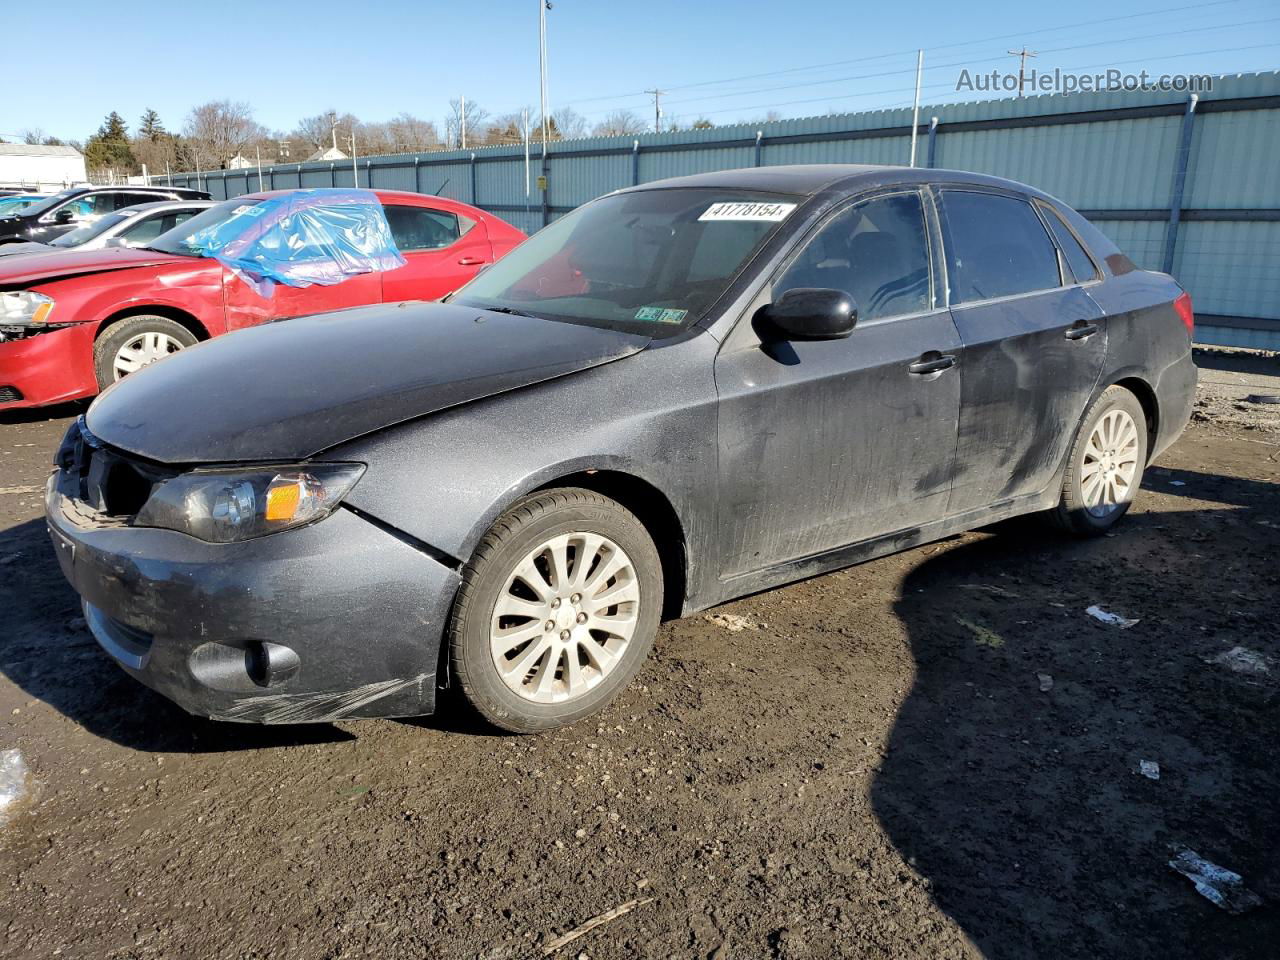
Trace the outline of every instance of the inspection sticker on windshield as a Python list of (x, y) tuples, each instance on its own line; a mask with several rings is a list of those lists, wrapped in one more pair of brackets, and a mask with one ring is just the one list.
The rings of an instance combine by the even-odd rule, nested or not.
[(698, 217), (699, 221), (758, 221), (775, 222), (783, 220), (796, 207), (794, 203), (755, 202), (731, 201), (714, 203)]
[(635, 320), (674, 324), (682, 322), (687, 315), (688, 310), (646, 306), (638, 309), (635, 315)]

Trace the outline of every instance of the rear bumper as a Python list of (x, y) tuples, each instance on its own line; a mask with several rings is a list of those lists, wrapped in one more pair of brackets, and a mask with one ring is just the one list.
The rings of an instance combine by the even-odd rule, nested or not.
[(92, 396), (98, 392), (93, 366), (93, 331), (88, 325), (73, 325), (54, 329), (22, 339), (0, 343), (0, 396), (21, 395), (21, 400), (0, 401), (0, 411), (40, 406)]
[(1189, 349), (1184, 356), (1163, 370), (1153, 386), (1157, 399), (1159, 419), (1156, 437), (1152, 441), (1149, 459), (1153, 459), (1162, 453), (1180, 437), (1190, 418), (1195, 402), (1198, 372)]
[(349, 717), (422, 715), (434, 709), (436, 671), (443, 628), (459, 581), (457, 574), (344, 508), (312, 526), (236, 544), (209, 544), (173, 531), (94, 524), (79, 515), (73, 502), (58, 489), (58, 473), (48, 484), (46, 503), (49, 530), (63, 572), (84, 601), (87, 624), (104, 649), (132, 676), (194, 714), (227, 721), (274, 723), (323, 722)]

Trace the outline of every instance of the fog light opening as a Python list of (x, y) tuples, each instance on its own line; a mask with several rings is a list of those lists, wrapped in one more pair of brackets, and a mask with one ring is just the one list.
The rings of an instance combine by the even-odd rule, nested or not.
[(300, 667), (300, 659), (294, 650), (285, 646), (264, 641), (250, 641), (245, 647), (245, 669), (252, 682), (261, 687), (269, 687), (281, 684), (296, 674)]

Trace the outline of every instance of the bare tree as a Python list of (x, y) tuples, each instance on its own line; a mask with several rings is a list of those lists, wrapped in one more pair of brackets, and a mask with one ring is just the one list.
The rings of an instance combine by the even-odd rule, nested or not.
[(436, 149), (440, 144), (440, 139), (435, 123), (429, 120), (424, 120), (406, 112), (402, 112), (385, 124), (394, 152), (412, 152)]
[[(481, 132), (487, 125), (490, 113), (478, 104), (468, 99), (465, 104), (465, 128), (467, 145), (482, 142)], [(450, 100), (448, 115), (445, 122), (446, 141), (450, 147), (462, 147), (462, 99)]]
[(253, 141), (265, 137), (267, 131), (253, 119), (251, 106), (247, 103), (224, 100), (210, 102), (194, 108), (187, 117), (184, 127), (186, 139), (204, 167), (221, 167)]
[(593, 128), (593, 136), (609, 136), (632, 135), (645, 132), (647, 128), (645, 121), (634, 112), (628, 109), (620, 109), (612, 112)]
[(551, 123), (562, 139), (577, 139), (587, 136), (587, 122), (585, 118), (571, 107), (563, 107), (551, 113)]

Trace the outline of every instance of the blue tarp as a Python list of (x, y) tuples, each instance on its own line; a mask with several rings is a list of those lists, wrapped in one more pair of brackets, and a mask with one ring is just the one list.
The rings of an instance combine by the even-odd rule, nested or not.
[(372, 191), (355, 189), (299, 189), (255, 203), (247, 201), (222, 223), (202, 229), (188, 238), (188, 244), (236, 272), (261, 295), (269, 298), (276, 284), (298, 287), (337, 284), (354, 275), (395, 269), (406, 264), (395, 245), (381, 203)]

